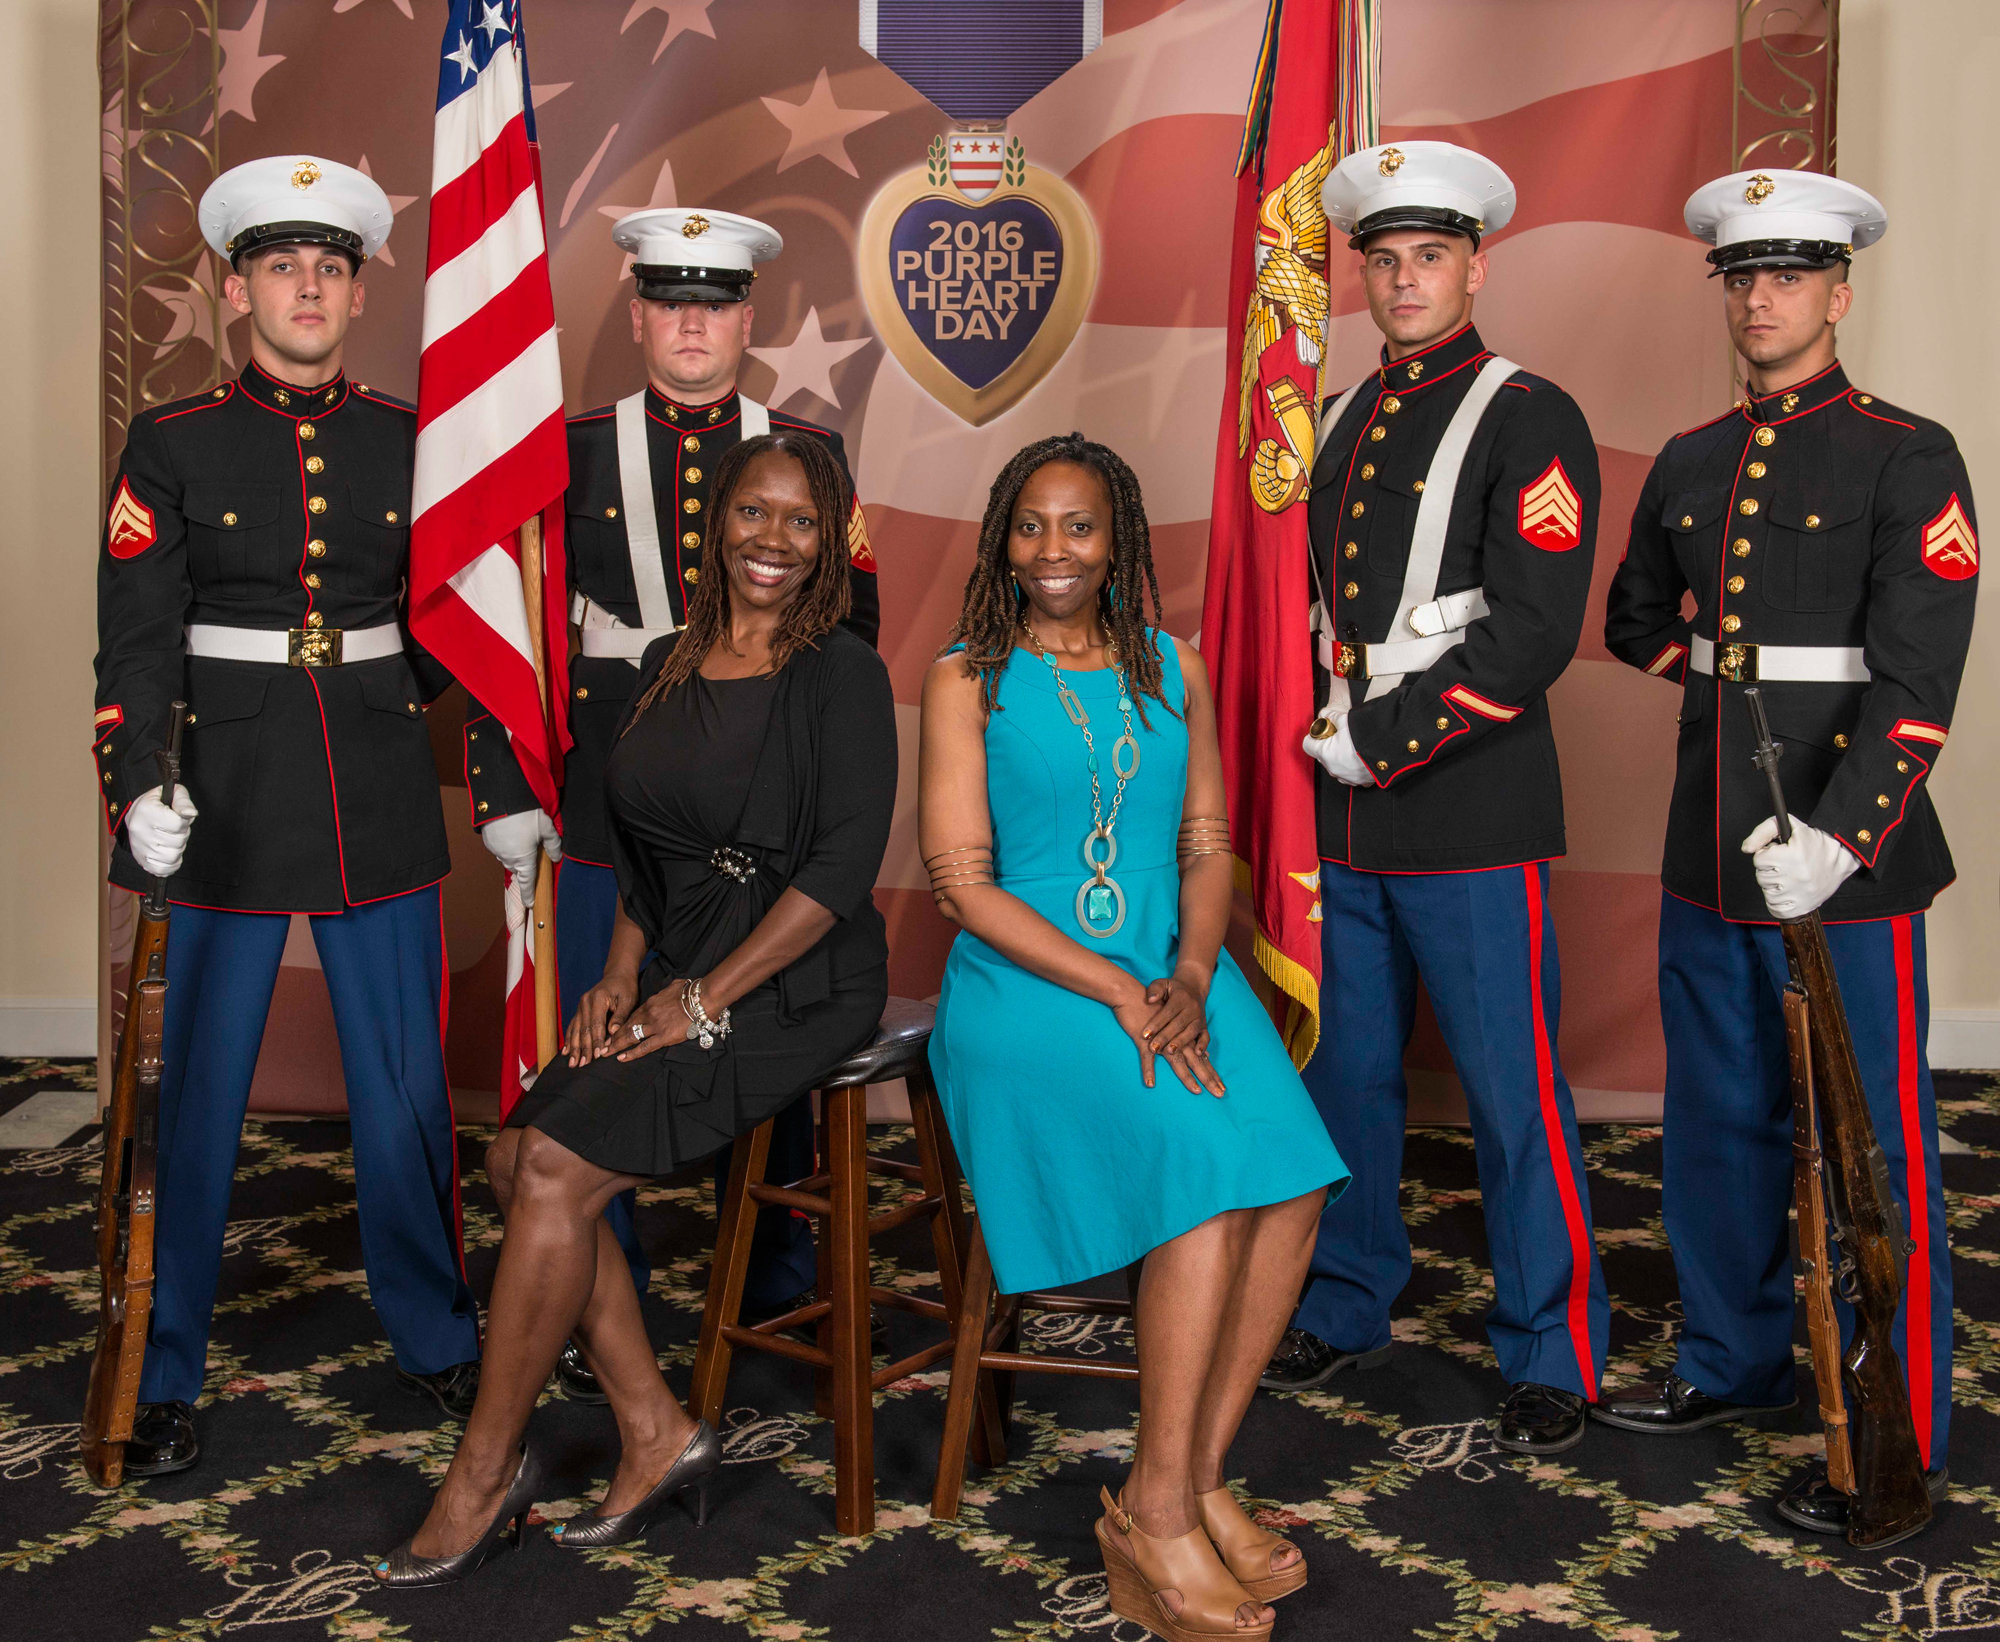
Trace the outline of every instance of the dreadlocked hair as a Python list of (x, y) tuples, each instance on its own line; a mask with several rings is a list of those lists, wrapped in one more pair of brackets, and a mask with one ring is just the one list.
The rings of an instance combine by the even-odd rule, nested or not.
[(721, 546), (724, 527), (740, 477), (755, 459), (770, 452), (786, 455), (802, 466), (819, 521), (820, 547), (817, 560), (783, 614), (771, 642), (772, 672), (779, 671), (802, 650), (813, 648), (849, 614), (852, 596), (847, 528), (854, 497), (849, 479), (823, 439), (784, 431), (740, 441), (725, 452), (717, 466), (702, 556), (711, 573), (697, 581), (688, 603), (682, 634), (658, 675), (636, 703), (626, 729), (661, 698), (693, 676), (712, 648), (726, 639), (730, 619), (729, 581)]
[(1148, 723), (1143, 699), (1149, 695), (1177, 717), (1179, 713), (1162, 695), (1163, 664), (1153, 631), (1161, 626), (1161, 601), (1150, 546), (1150, 533), (1139, 482), (1126, 462), (1106, 446), (1075, 432), (1042, 439), (1018, 451), (994, 480), (982, 522), (975, 566), (966, 583), (961, 613), (942, 654), (956, 644), (964, 645), (966, 666), (980, 675), (983, 704), (989, 713), (999, 709), (998, 690), (1025, 613), (1025, 597), (1014, 579), (1007, 551), (1013, 515), (1022, 490), (1034, 473), (1051, 462), (1069, 462), (1089, 469), (1103, 481), (1112, 505), (1112, 554), (1108, 574), (1099, 592), (1098, 613), (1125, 673), (1143, 723)]

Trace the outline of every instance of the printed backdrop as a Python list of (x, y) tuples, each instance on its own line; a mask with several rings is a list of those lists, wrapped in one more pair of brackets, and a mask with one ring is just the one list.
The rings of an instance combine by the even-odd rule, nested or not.
[[(1236, 342), (1223, 333), (1234, 157), (1266, 0), (1104, 0), (1104, 44), (1010, 121), (1030, 164), (1067, 180), (1095, 217), (1102, 253), (1095, 295), (1071, 346), (1036, 388), (983, 427), (970, 428), (928, 396), (881, 346), (857, 293), (856, 228), (870, 199), (952, 123), (859, 46), (855, 0), (526, 0), (565, 382), (572, 410), (621, 397), (641, 381), (611, 219), (645, 205), (716, 206), (772, 221), (788, 249), (759, 279), (746, 393), (845, 432), (880, 564), (884, 637), (902, 722), (906, 776), (878, 896), (891, 926), (895, 991), (931, 994), (951, 932), (932, 910), (915, 844), (914, 781), (919, 680), (955, 615), (990, 477), (1018, 446), (1077, 427), (1121, 450), (1144, 483), (1171, 629), (1192, 637), (1200, 602), (1218, 414), (1235, 387)], [(1728, 168), (1733, 0), (1384, 0), (1383, 141), (1447, 138), (1492, 154), (1519, 184), (1520, 212), (1489, 244), (1494, 273), (1477, 315), (1491, 345), (1567, 386), (1594, 427), (1606, 485), (1595, 594), (1578, 658), (1554, 691), (1572, 847), (1552, 890), (1566, 979), (1561, 1049), (1586, 1116), (1654, 1111), (1663, 1067), (1653, 976), (1658, 880), (1677, 693), (1611, 662), (1599, 642), (1603, 597), (1648, 460), (1670, 434), (1727, 407), (1731, 375), (1700, 247), (1682, 233), (1679, 204), (1697, 183)], [(434, 92), (443, 7), (434, 0), (222, 0), (220, 163), (303, 149), (362, 167), (384, 185), (398, 212), (349, 353), (357, 379), (414, 399)], [(452, 972), (450, 1066), (461, 1089), (495, 1087), (504, 954), (499, 875), (473, 837), (463, 791), (456, 693), (430, 713), (458, 866), (445, 889)], [(301, 921), (288, 948), (254, 1099), (262, 1107), (338, 1107), (338, 1053), (310, 938)], [(1371, 364), (1376, 343), (1349, 255), (1335, 248), (1330, 383), (1343, 384)], [(166, 303), (236, 370), (248, 349), (241, 321), (214, 335), (206, 310), (163, 288), (135, 300)], [(1420, 1107), (1449, 1099), (1448, 1060), (1428, 1023), (1411, 1051)]]

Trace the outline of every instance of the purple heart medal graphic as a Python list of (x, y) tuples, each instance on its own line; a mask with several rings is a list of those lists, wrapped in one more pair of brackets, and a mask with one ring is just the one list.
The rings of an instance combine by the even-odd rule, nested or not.
[(1094, 291), (1098, 266), (1098, 236), (1086, 203), (1064, 180), (1027, 163), (1024, 145), (1006, 133), (1007, 117), (1102, 43), (1102, 0), (983, 0), (977, 5), (939, 5), (933, 0), (860, 0), (860, 44), (946, 114), (954, 128), (932, 139), (924, 163), (891, 179), (872, 200), (861, 222), (857, 248), (859, 286), (875, 328), (901, 366), (924, 391), (968, 424), (983, 425), (1020, 400), (1061, 359), (1077, 332)]

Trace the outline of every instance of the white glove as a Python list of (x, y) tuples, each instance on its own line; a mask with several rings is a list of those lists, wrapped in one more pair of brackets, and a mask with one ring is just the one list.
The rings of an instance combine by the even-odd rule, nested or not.
[(1754, 857), (1756, 877), (1768, 908), (1779, 920), (1801, 920), (1824, 905), (1862, 862), (1835, 836), (1794, 820), (1790, 842), (1777, 843), (1777, 819), (1771, 816), (1742, 841), (1741, 851)]
[(552, 863), (561, 860), (561, 841), (552, 818), (543, 810), (538, 808), (511, 814), (489, 822), (478, 830), (486, 848), (511, 876), (524, 906), (533, 906), (539, 854), (546, 852)]
[(1369, 787), (1377, 785), (1376, 778), (1354, 744), (1348, 730), (1348, 713), (1335, 714), (1336, 731), (1332, 737), (1321, 739), (1308, 734), (1302, 742), (1303, 751), (1318, 762), (1337, 780), (1350, 786)]
[(170, 808), (158, 787), (136, 799), (126, 811), (125, 824), (128, 845), (142, 870), (155, 877), (171, 877), (182, 864), (191, 832), (191, 822), (199, 815), (184, 786), (177, 785)]

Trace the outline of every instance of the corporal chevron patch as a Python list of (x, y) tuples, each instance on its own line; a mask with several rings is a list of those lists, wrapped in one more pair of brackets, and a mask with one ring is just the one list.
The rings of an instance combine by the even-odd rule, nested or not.
[(1934, 572), (1945, 579), (1962, 580), (1974, 575), (1978, 568), (1978, 545), (1975, 531), (1958, 496), (1954, 493), (1947, 504), (1923, 529), (1921, 540), (1923, 562)]
[(138, 501), (131, 491), (128, 479), (122, 478), (109, 512), (107, 546), (113, 557), (123, 559), (133, 557), (143, 552), (157, 541), (156, 519), (153, 511)]
[(1543, 474), (1520, 493), (1518, 529), (1524, 538), (1547, 551), (1558, 552), (1575, 548), (1581, 541), (1581, 501), (1558, 458), (1553, 459)]

